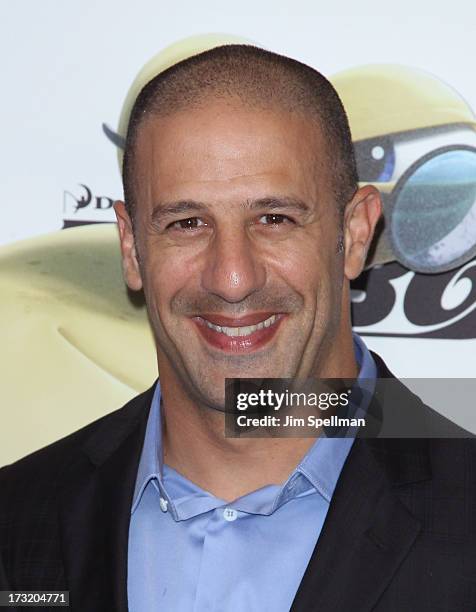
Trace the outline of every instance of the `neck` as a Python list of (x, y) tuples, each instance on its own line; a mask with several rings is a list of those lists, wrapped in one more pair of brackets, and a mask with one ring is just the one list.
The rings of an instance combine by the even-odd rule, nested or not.
[[(228, 502), (269, 484), (282, 484), (300, 462), (314, 442), (316, 438), (261, 438), (228, 438), (224, 436), (224, 413), (208, 408), (200, 407), (184, 390), (168, 361), (159, 364), (162, 395), (162, 441), (164, 462), (203, 489)], [(325, 377), (352, 378), (357, 376), (358, 370), (354, 355), (351, 333), (345, 343), (339, 342), (340, 358), (326, 366), (320, 376)]]

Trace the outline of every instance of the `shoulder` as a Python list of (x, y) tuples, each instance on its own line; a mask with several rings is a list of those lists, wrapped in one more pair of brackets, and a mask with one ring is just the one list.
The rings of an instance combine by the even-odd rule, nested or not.
[(411, 481), (420, 482), (429, 478), (435, 480), (437, 486), (446, 481), (453, 487), (462, 486), (472, 488), (476, 493), (476, 479), (470, 476), (472, 472), (476, 474), (476, 438), (366, 438), (359, 442), (370, 449), (373, 455), (388, 474), (392, 483), (397, 485), (404, 484), (408, 476), (415, 476)]
[[(371, 352), (377, 368), (377, 382), (368, 410), (368, 417), (369, 427), (362, 433), (362, 437), (402, 438), (455, 439), (476, 440), (476, 435), (459, 423), (458, 412), (453, 417), (446, 407), (434, 408), (423, 401), (420, 396), (425, 397), (433, 379), (412, 379), (412, 391), (398, 378), (390, 371), (381, 357), (375, 353)], [(435, 390), (434, 385), (431, 390), (433, 395)]]
[[(458, 496), (465, 495), (476, 497), (476, 481), (473, 476), (476, 472), (476, 438), (453, 422), (434, 411), (392, 374), (381, 357), (372, 352), (377, 368), (378, 378), (382, 381), (391, 380), (390, 402), (382, 401), (383, 409), (378, 416), (388, 426), (383, 426), (376, 438), (369, 437), (365, 441), (393, 484), (400, 485), (410, 484), (414, 495), (426, 490), (427, 500), (439, 498), (448, 502), (452, 499), (456, 505)], [(415, 437), (415, 431), (420, 429), (424, 433), (425, 437)], [(395, 431), (403, 432), (403, 436), (395, 437)], [(381, 436), (386, 431), (391, 433), (389, 437)]]
[(96, 499), (97, 482), (94, 478), (97, 466), (118, 448), (125, 439), (135, 432), (137, 445), (141, 444), (140, 440), (141, 428), (145, 425), (154, 390), (152, 388), (131, 400), (123, 407), (101, 418), (56, 442), (47, 446), (0, 470), (0, 567), (3, 561), (6, 574), (11, 580), (10, 584), (36, 584), (35, 580), (41, 578), (41, 584), (55, 585), (62, 584), (61, 522), (60, 518), (63, 506), (71, 491), (78, 490), (83, 492), (77, 497), (78, 509), (89, 499)]

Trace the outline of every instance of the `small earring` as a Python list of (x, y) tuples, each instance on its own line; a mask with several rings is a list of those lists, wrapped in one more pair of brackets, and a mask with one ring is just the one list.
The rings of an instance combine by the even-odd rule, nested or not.
[(344, 240), (342, 234), (341, 234), (338, 239), (337, 246), (337, 252), (340, 253), (344, 252)]

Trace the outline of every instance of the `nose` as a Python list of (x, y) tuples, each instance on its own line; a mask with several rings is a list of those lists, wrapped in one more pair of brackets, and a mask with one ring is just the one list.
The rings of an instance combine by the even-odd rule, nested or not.
[(205, 290), (218, 296), (227, 302), (236, 303), (241, 301), (251, 294), (263, 287), (266, 281), (265, 267), (257, 247), (250, 238), (244, 228), (238, 230), (236, 228), (217, 232), (207, 249), (205, 265), (202, 275), (202, 285)]

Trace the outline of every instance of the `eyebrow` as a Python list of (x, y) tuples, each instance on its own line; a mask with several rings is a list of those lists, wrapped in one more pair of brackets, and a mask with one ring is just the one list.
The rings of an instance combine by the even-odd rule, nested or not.
[(206, 207), (203, 203), (192, 200), (182, 201), (166, 203), (159, 203), (154, 206), (151, 216), (151, 220), (156, 223), (160, 222), (164, 218), (176, 216), (184, 214), (205, 212)]
[(247, 201), (244, 205), (244, 207), (250, 210), (263, 209), (269, 209), (278, 210), (280, 209), (293, 210), (307, 213), (312, 212), (310, 206), (300, 199), (291, 197), (266, 197), (255, 200)]
[[(247, 210), (284, 210), (293, 211), (309, 214), (312, 208), (306, 203), (298, 198), (288, 197), (271, 196), (252, 200), (248, 200), (242, 203), (242, 207)], [(157, 203), (152, 210), (151, 219), (155, 224), (166, 218), (186, 214), (185, 215), (202, 213), (208, 210), (208, 206), (202, 202), (191, 200), (184, 200), (182, 201), (161, 203)]]

